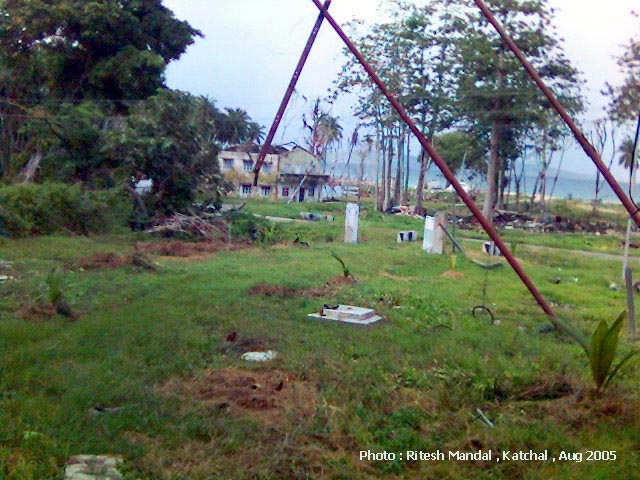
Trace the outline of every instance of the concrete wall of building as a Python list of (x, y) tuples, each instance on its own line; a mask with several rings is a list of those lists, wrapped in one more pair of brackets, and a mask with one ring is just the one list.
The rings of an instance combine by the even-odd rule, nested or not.
[[(270, 154), (266, 156), (259, 178), (258, 186), (253, 186), (254, 177), (253, 172), (258, 157), (257, 153), (229, 151), (222, 151), (218, 156), (220, 170), (226, 180), (234, 186), (236, 196), (243, 198), (260, 198), (287, 201), (299, 185), (304, 174), (321, 175), (321, 169), (320, 160), (302, 148), (297, 147), (289, 152), (281, 154)], [(316, 202), (321, 201), (322, 191), (322, 183), (310, 185), (308, 178), (302, 187), (304, 202)], [(280, 174), (300, 175), (298, 179), (283, 179)], [(301, 195), (299, 190), (293, 202), (298, 202)]]
[(323, 173), (320, 159), (316, 157), (309, 152), (299, 147), (297, 147), (290, 151), (281, 155), (279, 172), (283, 174), (295, 174), (300, 175), (307, 174), (320, 175)]

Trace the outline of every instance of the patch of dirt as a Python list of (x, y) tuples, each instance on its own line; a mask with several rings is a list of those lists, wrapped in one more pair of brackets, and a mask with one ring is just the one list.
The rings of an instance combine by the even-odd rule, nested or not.
[(617, 426), (628, 428), (639, 425), (637, 413), (640, 408), (640, 400), (630, 398), (626, 395), (622, 395), (611, 387), (602, 398), (591, 398), (585, 391), (580, 391), (573, 395), (545, 402), (545, 416), (556, 418), (558, 422), (565, 424), (582, 431), (589, 428), (602, 428), (603, 423), (613, 428)]
[(249, 289), (249, 294), (256, 296), (277, 297), (289, 298), (297, 296), (302, 296), (316, 298), (331, 296), (335, 295), (342, 285), (352, 285), (354, 282), (352, 278), (339, 275), (329, 280), (323, 285), (319, 287), (314, 287), (303, 289), (297, 289), (281, 285), (257, 284)]
[(187, 258), (185, 257), (200, 257), (215, 253), (219, 251), (232, 251), (249, 248), (251, 244), (245, 243), (206, 242), (162, 241), (164, 242), (150, 242), (137, 244), (138, 249), (143, 252), (164, 256)]
[(72, 268), (77, 268), (86, 270), (109, 269), (115, 269), (130, 264), (130, 259), (122, 255), (110, 252), (99, 252), (92, 255), (75, 259), (69, 266)]
[(517, 400), (550, 400), (562, 398), (574, 394), (575, 390), (574, 386), (564, 377), (557, 377), (555, 378), (544, 378), (533, 384), (525, 387), (521, 390), (517, 392), (514, 392), (513, 397)]
[(244, 338), (239, 336), (236, 332), (230, 332), (226, 338), (226, 344), (223, 348), (223, 352), (232, 351), (241, 353), (270, 350), (268, 345), (272, 345), (275, 342), (271, 339), (260, 337), (253, 338), (251, 337)]
[(440, 278), (459, 279), (460, 279), (464, 278), (464, 274), (460, 272), (456, 271), (451, 271), (451, 270), (443, 273), (439, 275)]
[(257, 284), (249, 289), (249, 294), (255, 296), (278, 297), (284, 297), (286, 298), (295, 296), (298, 291), (290, 287), (278, 285), (261, 284)]
[(416, 280), (416, 277), (405, 277), (394, 275), (390, 273), (386, 272), (384, 272), (379, 275), (382, 277), (394, 280), (395, 281), (410, 282)]
[(315, 298), (334, 296), (339, 290), (342, 285), (352, 285), (356, 282), (350, 277), (344, 277), (343, 275), (339, 275), (327, 281), (322, 287), (314, 287), (302, 290), (299, 293), (304, 296)]
[(147, 270), (155, 271), (157, 267), (148, 256), (136, 247), (131, 255), (122, 255), (111, 252), (99, 252), (92, 255), (78, 258), (67, 263), (67, 268), (72, 269), (90, 270), (109, 269), (115, 269), (130, 265)]
[(326, 284), (327, 286), (338, 285), (343, 285), (347, 284), (351, 285), (351, 284), (355, 283), (352, 277), (346, 277), (343, 275), (339, 275), (329, 280)]
[(276, 370), (260, 372), (232, 368), (221, 370), (208, 370), (202, 376), (172, 379), (160, 388), (162, 395), (182, 398), (187, 409), (189, 403), (194, 402), (204, 405), (212, 411), (224, 411), (236, 418), (249, 417), (259, 421), (267, 426), (276, 425), (280, 428), (285, 424), (293, 424), (300, 418), (308, 418), (314, 415), (318, 404), (318, 394), (316, 388), (310, 382), (301, 380), (290, 374)]
[(56, 316), (57, 314), (56, 310), (53, 305), (42, 301), (43, 302), (24, 304), (17, 312), (18, 317), (24, 320), (32, 321), (49, 320)]

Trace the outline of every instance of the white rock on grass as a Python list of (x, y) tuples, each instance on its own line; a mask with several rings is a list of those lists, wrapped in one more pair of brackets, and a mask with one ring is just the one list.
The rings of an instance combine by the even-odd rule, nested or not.
[(277, 352), (271, 350), (263, 352), (248, 352), (243, 354), (241, 358), (247, 361), (258, 362), (264, 362), (272, 360), (277, 357)]
[(64, 480), (122, 480), (122, 476), (116, 468), (122, 462), (121, 458), (102, 455), (95, 456), (91, 455), (77, 455), (69, 458), (66, 465)]

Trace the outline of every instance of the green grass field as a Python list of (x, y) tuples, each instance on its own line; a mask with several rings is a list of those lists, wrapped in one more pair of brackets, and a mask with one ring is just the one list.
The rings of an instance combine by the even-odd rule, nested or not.
[[(470, 313), (481, 300), (484, 271), (458, 255), (455, 274), (449, 272), (449, 257), (426, 255), (417, 244), (395, 244), (398, 229), (422, 230), (422, 221), (407, 217), (381, 215), (363, 208), (360, 245), (342, 244), (344, 204), (305, 206), (305, 210), (337, 214), (336, 222), (283, 224), (282, 244), (199, 254), (188, 257), (154, 256), (158, 271), (142, 270), (130, 265), (97, 269), (80, 268), (79, 259), (100, 253), (130, 254), (136, 241), (149, 241), (143, 234), (103, 237), (46, 237), (23, 240), (0, 240), (0, 259), (12, 263), (0, 273), (13, 277), (0, 285), (0, 478), (23, 480), (60, 479), (66, 458), (78, 454), (111, 454), (123, 456), (125, 479), (301, 479), (308, 478), (581, 479), (636, 478), (640, 452), (638, 375), (635, 368), (616, 380), (600, 399), (592, 396), (588, 364), (582, 350), (565, 335), (544, 330), (547, 320), (509, 266), (489, 273), (488, 301), (498, 320), (495, 325)], [(624, 289), (610, 290), (611, 282), (621, 284), (619, 260), (538, 247), (534, 245), (618, 253), (622, 250), (608, 237), (529, 235), (511, 230), (506, 239), (521, 242), (516, 256), (561, 317), (589, 335), (602, 318), (612, 321), (625, 307)], [(499, 457), (503, 451), (545, 451), (558, 458), (560, 452), (616, 451), (616, 461), (453, 461), (361, 461), (360, 451), (403, 453), (410, 451), (476, 451), (481, 449)], [(306, 320), (306, 316), (326, 304), (345, 303), (374, 308), (387, 320), (367, 328)], [(76, 322), (30, 308), (42, 301), (44, 279), (55, 266), (63, 269), (64, 296), (81, 317)], [(266, 215), (297, 216), (298, 206), (252, 203), (246, 209)], [(268, 364), (253, 364), (240, 359), (245, 350), (276, 350), (280, 355)], [(342, 270), (331, 251), (345, 260), (358, 283), (336, 281)], [(478, 242), (469, 237), (462, 242), (472, 256), (480, 258)], [(309, 243), (309, 248), (292, 245), (295, 236)], [(634, 347), (624, 339), (619, 356)], [(586, 240), (595, 248), (581, 248)]]

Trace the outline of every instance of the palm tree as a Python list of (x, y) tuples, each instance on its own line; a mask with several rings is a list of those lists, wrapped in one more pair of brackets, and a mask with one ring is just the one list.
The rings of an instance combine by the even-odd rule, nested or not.
[[(620, 155), (618, 159), (620, 165), (624, 166), (625, 169), (629, 169), (631, 165), (632, 161), (634, 157), (634, 150), (636, 146), (634, 140), (629, 137), (623, 141), (618, 150), (618, 152)], [(638, 167), (639, 163), (636, 155), (634, 169)]]
[(342, 137), (342, 127), (339, 122), (339, 117), (335, 117), (320, 107), (320, 100), (318, 97), (311, 112), (310, 122), (304, 114), (303, 121), (304, 127), (309, 131), (306, 141), (311, 153), (322, 159), (324, 165), (326, 161), (326, 155), (330, 149), (341, 141)]
[(249, 122), (247, 130), (247, 141), (254, 142), (260, 144), (264, 140), (265, 136), (265, 127), (256, 122)]
[(226, 126), (229, 131), (229, 143), (234, 144), (249, 140), (249, 126), (251, 119), (247, 112), (245, 110), (238, 108), (226, 108), (227, 116)]

